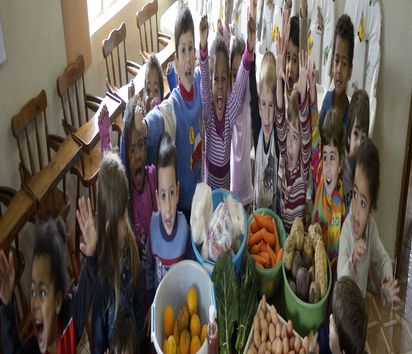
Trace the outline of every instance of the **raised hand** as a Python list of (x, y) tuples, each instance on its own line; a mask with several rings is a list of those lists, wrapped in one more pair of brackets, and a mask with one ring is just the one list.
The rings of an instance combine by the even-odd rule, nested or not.
[(392, 277), (388, 278), (385, 278), (382, 284), (381, 289), (382, 298), (384, 305), (389, 306), (395, 303), (400, 301), (399, 293), (400, 289), (399, 285), (397, 280)]
[(93, 213), (91, 206), (90, 198), (87, 198), (87, 204), (84, 197), (80, 197), (78, 202), (79, 208), (76, 212), (76, 216), (85, 241), (85, 242), (80, 244), (80, 249), (82, 253), (86, 256), (93, 256), (95, 253), (97, 242), (97, 235), (94, 222)]
[(0, 298), (3, 303), (8, 305), (11, 303), (15, 285), (15, 273), (12, 253), (10, 250), (8, 258), (6, 256), (3, 250), (0, 250)]
[(139, 109), (137, 109), (135, 113), (135, 127), (139, 134), (146, 138), (147, 136), (147, 126), (143, 119), (143, 114), (141, 110)]
[(208, 24), (207, 15), (203, 15), (200, 21), (199, 27), (200, 43), (200, 48), (201, 50), (205, 50), (206, 49), (208, 33)]
[(285, 66), (286, 62), (286, 58), (287, 44), (289, 40), (290, 28), (290, 20), (289, 16), (288, 11), (284, 11), (282, 19), (282, 30), (280, 34), (279, 39), (276, 44), (276, 74), (278, 80), (283, 79), (286, 83)]
[(298, 91), (300, 95), (300, 100), (303, 100), (305, 96), (307, 86), (308, 68), (308, 57), (307, 53), (302, 50), (301, 50), (299, 54), (299, 75), (298, 82), (295, 83), (293, 88), (297, 90), (299, 90)]
[(309, 63), (308, 77), (310, 93), (310, 98), (312, 104), (315, 101), (316, 85), (318, 75), (317, 74), (316, 66), (314, 60), (310, 65)]
[(308, 12), (308, 1), (306, 0), (300, 0), (300, 14), (302, 18), (307, 18)]
[(228, 29), (230, 24), (231, 16), (232, 18), (233, 4), (233, 0), (226, 0), (225, 3), (225, 9), (224, 18), (226, 29)]

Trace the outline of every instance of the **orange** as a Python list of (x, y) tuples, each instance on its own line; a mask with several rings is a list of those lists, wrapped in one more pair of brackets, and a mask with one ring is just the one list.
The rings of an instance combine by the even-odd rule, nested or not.
[(190, 317), (194, 316), (193, 315), (193, 314), (198, 313), (198, 297), (196, 289), (194, 287), (190, 287), (188, 291), (186, 300), (189, 312)]
[(203, 345), (204, 340), (206, 339), (207, 331), (207, 324), (204, 324), (202, 327), (200, 338), (201, 345)]
[(163, 317), (163, 327), (166, 338), (173, 334), (174, 324), (174, 316), (172, 307), (169, 305), (167, 305), (164, 310)]
[(200, 337), (201, 331), (201, 325), (199, 317), (197, 314), (195, 314), (191, 317), (190, 324), (190, 331), (191, 337), (198, 336), (196, 337)]
[(200, 346), (200, 341), (198, 336), (193, 336), (195, 337), (192, 337), (190, 345), (190, 354), (195, 354), (199, 350), (201, 345)]
[(191, 339), (189, 331), (186, 329), (181, 332), (180, 340), (180, 344), (179, 346), (180, 350), (180, 354), (189, 354), (190, 345)]

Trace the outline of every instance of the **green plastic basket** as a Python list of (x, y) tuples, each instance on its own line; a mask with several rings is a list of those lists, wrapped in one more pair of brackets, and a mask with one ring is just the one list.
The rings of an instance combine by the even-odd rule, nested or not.
[(288, 319), (292, 319), (293, 326), (299, 334), (303, 337), (309, 334), (310, 330), (318, 330), (319, 326), (323, 323), (326, 317), (329, 296), (331, 288), (331, 283), (332, 275), (329, 260), (327, 258), (328, 270), (328, 286), (326, 294), (321, 300), (314, 304), (302, 301), (292, 290), (289, 285), (284, 265), (282, 265), (282, 269), (284, 282), (284, 295), (286, 315)]
[[(256, 271), (258, 283), (258, 290), (261, 297), (264, 293), (268, 299), (276, 293), (280, 286), (281, 282), (281, 270), (283, 262), (283, 258), (274, 268), (266, 269), (256, 266)], [(254, 212), (272, 217), (275, 221), (277, 229), (280, 244), (283, 249), (283, 247), (286, 239), (286, 235), (283, 223), (280, 218), (276, 213), (271, 210), (267, 208), (259, 208)], [(253, 219), (253, 214), (250, 214), (248, 221), (248, 227)]]

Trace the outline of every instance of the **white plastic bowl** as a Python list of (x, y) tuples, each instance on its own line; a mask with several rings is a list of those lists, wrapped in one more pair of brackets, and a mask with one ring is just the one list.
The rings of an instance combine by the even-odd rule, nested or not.
[[(158, 354), (163, 353), (162, 349), (164, 337), (163, 326), (163, 311), (167, 304), (170, 304), (176, 317), (181, 305), (185, 302), (188, 289), (194, 285), (198, 295), (199, 304), (198, 313), (202, 325), (208, 322), (208, 313), (210, 305), (215, 303), (213, 284), (208, 274), (204, 268), (196, 262), (191, 260), (184, 260), (172, 266), (162, 280), (156, 292), (154, 300), (151, 306), (151, 339)], [(198, 353), (202, 353), (207, 354), (207, 341), (205, 340)]]

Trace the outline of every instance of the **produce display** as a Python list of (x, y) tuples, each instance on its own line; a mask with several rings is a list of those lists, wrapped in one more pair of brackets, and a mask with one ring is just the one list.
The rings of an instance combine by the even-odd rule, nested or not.
[(322, 232), (319, 224), (309, 226), (308, 234), (305, 237), (302, 219), (296, 218), (293, 224), (290, 234), (286, 240), (284, 250), (284, 266), (288, 273), (288, 279), (289, 285), (292, 290), (301, 300), (311, 303), (316, 303), (326, 295), (328, 284), (328, 279), (327, 256), (322, 239)]
[(171, 306), (169, 304), (165, 306), (163, 313), (163, 329), (165, 337), (163, 345), (163, 352), (166, 354), (174, 354), (178, 353), (183, 354), (196, 353), (202, 345), (206, 337), (207, 328), (207, 324), (201, 325), (200, 319), (198, 313), (198, 307), (199, 307), (197, 290), (193, 287), (190, 287), (187, 292), (186, 301), (181, 305), (176, 318)]
[(259, 306), (259, 308), (253, 320), (253, 326), (250, 333), (247, 345), (247, 350), (246, 354), (259, 354), (272, 353), (276, 354), (291, 353), (303, 354), (308, 353), (309, 342), (306, 336), (303, 340), (293, 329), (293, 325), (291, 319), (286, 323), (281, 316), (279, 316), (274, 305), (268, 305), (265, 296), (263, 296)]
[(209, 187), (203, 183), (199, 183), (196, 188), (192, 203), (191, 225), (193, 237), (197, 247), (201, 249), (201, 254), (204, 259), (208, 259), (215, 262), (221, 254), (235, 255), (240, 247), (244, 233), (244, 213), (243, 206), (233, 198), (232, 194), (228, 194), (224, 201), (218, 204), (212, 214), (213, 205), (212, 200), (212, 194)]
[(256, 265), (267, 269), (275, 267), (281, 260), (283, 256), (283, 249), (282, 249), (279, 241), (279, 237), (275, 221), (272, 217), (255, 212), (253, 214), (254, 217), (248, 228), (247, 243), (250, 255), (255, 259)]

